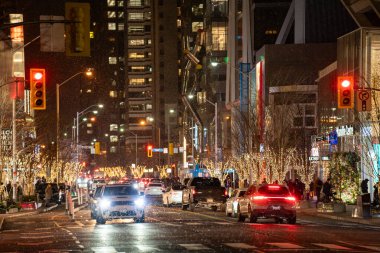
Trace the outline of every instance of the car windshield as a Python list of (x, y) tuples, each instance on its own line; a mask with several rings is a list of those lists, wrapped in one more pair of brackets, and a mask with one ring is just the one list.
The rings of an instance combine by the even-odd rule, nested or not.
[(149, 187), (162, 187), (162, 185), (157, 183), (153, 183), (149, 184)]
[(199, 188), (217, 187), (220, 187), (221, 185), (219, 179), (215, 178), (194, 178), (191, 184), (191, 185), (196, 187)]
[(100, 195), (102, 188), (103, 187), (97, 187), (94, 195), (95, 198), (100, 196)]
[(289, 195), (289, 191), (285, 186), (273, 185), (266, 185), (264, 186), (263, 186), (258, 189), (258, 193), (262, 195), (268, 196), (275, 195), (281, 195), (285, 196)]
[(134, 188), (131, 186), (117, 186), (113, 187), (106, 187), (104, 190), (103, 196), (118, 196), (123, 195), (121, 196), (128, 195), (139, 195), (138, 191)]
[(92, 182), (95, 183), (105, 183), (105, 180), (103, 179), (96, 179)]

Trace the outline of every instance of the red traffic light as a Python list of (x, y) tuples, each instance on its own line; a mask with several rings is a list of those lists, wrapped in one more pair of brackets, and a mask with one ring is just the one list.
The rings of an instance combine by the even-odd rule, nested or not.
[(353, 108), (354, 102), (354, 77), (352, 76), (338, 76), (337, 81), (337, 87), (338, 93), (337, 91), (338, 99), (338, 108), (343, 109), (348, 109)]
[(152, 155), (153, 150), (153, 146), (152, 145), (148, 145), (147, 148), (147, 155), (148, 157), (152, 157), (153, 153)]
[(40, 72), (35, 72), (33, 76), (33, 79), (36, 80), (41, 80), (43, 78), (43, 74)]
[(152, 148), (152, 145), (148, 145), (147, 148), (148, 150), (152, 150), (153, 146)]

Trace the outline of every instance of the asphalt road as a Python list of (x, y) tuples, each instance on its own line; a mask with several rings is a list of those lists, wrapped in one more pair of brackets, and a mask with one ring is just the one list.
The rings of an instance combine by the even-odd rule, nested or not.
[(259, 220), (259, 224), (239, 223), (233, 218), (225, 217), (224, 213), (197, 208), (195, 212), (183, 211), (179, 208), (169, 208), (158, 206), (148, 206), (146, 212), (146, 222), (134, 224), (132, 220), (121, 220), (108, 222), (104, 225), (96, 225), (95, 221), (90, 219), (89, 210), (85, 209), (76, 214), (76, 220), (72, 221), (65, 215), (63, 209), (37, 215), (23, 216), (7, 219), (4, 225), (4, 229), (0, 234), (0, 252), (95, 252), (99, 253), (128, 252), (270, 252), (274, 251), (287, 252), (314, 252), (337, 251), (360, 252), (380, 252), (380, 227), (370, 226), (337, 221), (309, 216), (298, 215), (297, 225), (277, 224), (272, 220)]

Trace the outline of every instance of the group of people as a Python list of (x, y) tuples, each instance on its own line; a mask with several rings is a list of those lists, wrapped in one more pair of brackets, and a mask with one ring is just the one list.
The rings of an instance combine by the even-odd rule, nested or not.
[[(11, 182), (8, 182), (5, 186), (3, 182), (0, 182), (0, 203), (3, 203), (7, 201), (8, 199), (13, 197), (13, 188)], [(18, 181), (15, 186), (16, 192), (16, 196), (18, 201), (20, 201), (22, 200), (23, 192), (22, 186), (21, 186)]]

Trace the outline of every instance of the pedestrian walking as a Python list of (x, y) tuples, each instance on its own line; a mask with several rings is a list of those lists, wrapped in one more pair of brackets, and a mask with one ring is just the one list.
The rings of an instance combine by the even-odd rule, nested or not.
[(368, 193), (368, 182), (369, 180), (367, 179), (363, 179), (365, 180), (362, 180), (361, 184), (361, 188), (362, 194), (364, 194)]
[(12, 186), (10, 181), (9, 180), (6, 186), (7, 192), (8, 192), (8, 196), (11, 196)]
[(48, 183), (46, 188), (45, 191), (45, 206), (48, 206), (49, 202), (50, 203), (53, 193), (52, 187), (50, 183)]
[(327, 203), (331, 201), (332, 193), (332, 186), (330, 182), (331, 180), (329, 177), (323, 185), (324, 201), (325, 202)]
[(16, 182), (16, 192), (17, 200), (18, 202), (22, 202), (23, 193), (23, 189), (20, 183), (18, 182)]
[(320, 179), (319, 177), (316, 177), (314, 181), (314, 185), (315, 193), (317, 197), (317, 204), (321, 199), (321, 193), (323, 185), (323, 183)]

